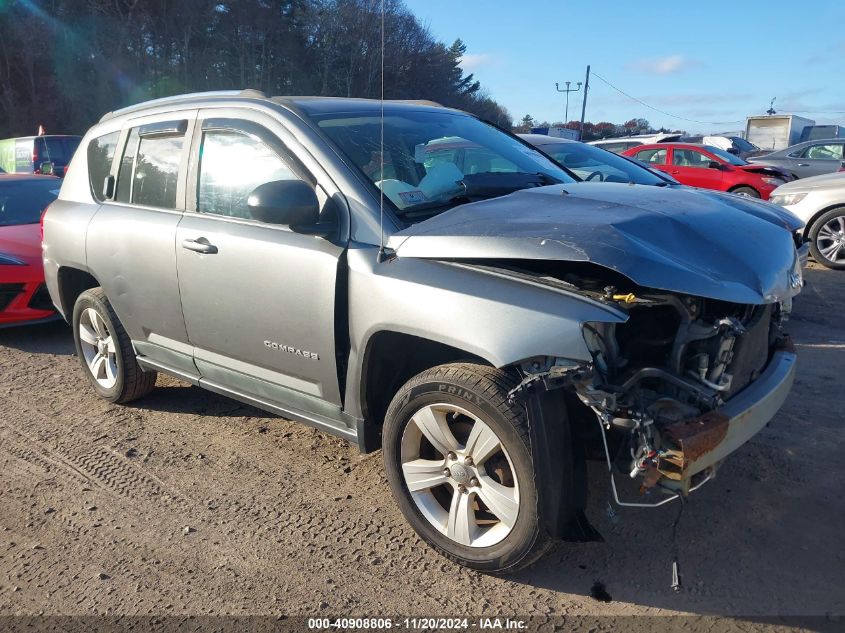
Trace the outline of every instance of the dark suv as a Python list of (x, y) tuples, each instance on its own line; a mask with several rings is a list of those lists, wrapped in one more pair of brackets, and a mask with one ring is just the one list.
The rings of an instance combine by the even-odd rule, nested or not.
[(64, 177), (67, 166), (80, 143), (82, 137), (71, 135), (46, 135), (42, 136), (19, 137), (0, 140), (0, 168), (10, 173), (31, 173), (40, 174), (45, 173), (57, 176)]

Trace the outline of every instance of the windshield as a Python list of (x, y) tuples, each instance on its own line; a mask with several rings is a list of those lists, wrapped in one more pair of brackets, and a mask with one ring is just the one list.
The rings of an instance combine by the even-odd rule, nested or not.
[(666, 181), (647, 169), (621, 156), (595, 146), (582, 143), (573, 142), (542, 144), (539, 148), (569, 169), (582, 179), (592, 181), (641, 184), (648, 185), (665, 185)]
[(384, 134), (383, 177), (381, 161), (380, 116), (378, 112), (356, 114), (342, 113), (314, 116), (318, 126), (337, 146), (340, 150), (393, 205), (398, 215), (409, 221), (424, 219), (460, 203), (505, 195), (520, 189), (558, 183), (570, 183), (577, 180), (542, 154), (492, 126), (470, 116), (453, 112), (417, 111), (397, 112), (384, 113)]
[(741, 158), (724, 150), (709, 145), (705, 146), (708, 151), (728, 163), (737, 166), (747, 165), (749, 163)]
[(47, 206), (55, 200), (58, 195), (61, 184), (59, 179), (50, 178), (43, 180), (19, 180), (7, 182), (0, 182), (0, 226), (6, 226), (39, 223), (41, 214)]

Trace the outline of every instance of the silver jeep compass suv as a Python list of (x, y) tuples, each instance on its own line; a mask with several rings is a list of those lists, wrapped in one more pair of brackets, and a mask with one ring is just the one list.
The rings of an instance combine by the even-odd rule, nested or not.
[[(522, 141), (464, 113), (417, 102), (384, 103), (362, 100), (327, 98), (274, 98), (248, 91), (189, 95), (158, 100), (106, 114), (85, 136), (56, 201), (44, 217), (44, 266), (51, 299), (72, 325), (78, 357), (98, 396), (124, 403), (149, 393), (159, 371), (358, 443), (364, 452), (382, 448), (392, 494), (420, 537), (449, 558), (479, 570), (512, 571), (538, 558), (553, 538), (586, 539), (584, 457), (590, 444), (604, 453), (617, 503), (655, 505), (679, 497), (706, 481), (724, 458), (760, 430), (784, 402), (793, 379), (796, 356), (780, 328), (803, 281), (792, 236), (801, 223), (775, 206), (712, 191), (579, 181), (575, 176)], [(620, 484), (630, 476), (646, 492), (641, 496)]]

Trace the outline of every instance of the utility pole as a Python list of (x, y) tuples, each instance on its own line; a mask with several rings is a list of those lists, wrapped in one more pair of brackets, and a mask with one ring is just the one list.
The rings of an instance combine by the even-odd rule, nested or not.
[(576, 88), (572, 89), (570, 87), (571, 81), (565, 81), (566, 89), (562, 90), (559, 88), (559, 84), (555, 83), (556, 91), (566, 93), (566, 104), (564, 124), (568, 124), (569, 121), (568, 116), (569, 94), (571, 92), (575, 92), (579, 91), (582, 85), (582, 82), (577, 82)]
[(581, 117), (580, 121), (579, 136), (579, 140), (583, 140), (583, 135), (585, 114), (588, 90), (589, 90), (590, 65), (587, 65), (586, 72), (586, 76), (584, 86), (583, 96)]

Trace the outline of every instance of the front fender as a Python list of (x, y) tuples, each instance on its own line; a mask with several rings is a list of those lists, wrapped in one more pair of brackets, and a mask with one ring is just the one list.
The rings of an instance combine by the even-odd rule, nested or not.
[(496, 367), (504, 367), (535, 356), (554, 356), (585, 362), (592, 360), (581, 331), (583, 322), (623, 322), (628, 318), (624, 312), (571, 291), (545, 286), (457, 262), (399, 257), (377, 264), (375, 247), (353, 248), (348, 251), (349, 285), (350, 385), (360, 384), (362, 359), (370, 338), (382, 330), (408, 334), (454, 347), (481, 358)]

